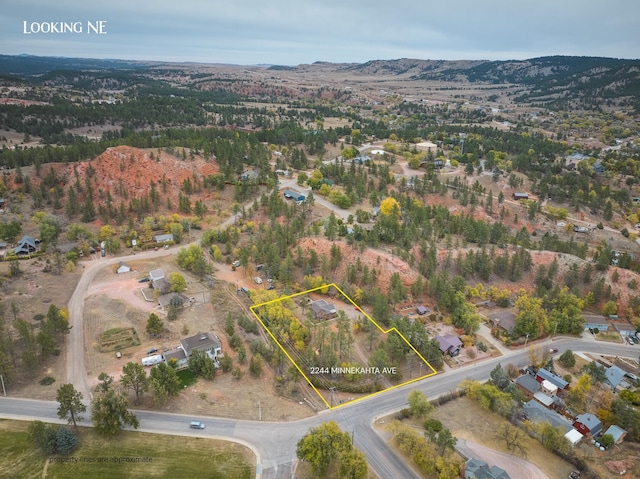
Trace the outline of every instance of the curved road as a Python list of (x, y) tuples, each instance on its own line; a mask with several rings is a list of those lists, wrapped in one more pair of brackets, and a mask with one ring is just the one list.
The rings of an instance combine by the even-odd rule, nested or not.
[[(433, 398), (454, 390), (463, 379), (487, 380), (491, 370), (500, 362), (524, 366), (528, 360), (528, 351), (510, 351), (503, 356), (475, 363), (396, 389), (391, 390), (330, 411), (324, 411), (313, 417), (289, 423), (272, 423), (216, 418), (203, 418), (208, 429), (195, 433), (185, 426), (192, 416), (145, 411), (135, 411), (141, 422), (141, 431), (181, 435), (195, 435), (233, 440), (252, 447), (257, 456), (257, 476), (264, 479), (292, 477), (295, 460), (295, 445), (308, 429), (328, 420), (336, 421), (342, 429), (353, 434), (355, 445), (364, 453), (371, 468), (380, 478), (419, 478), (418, 474), (389, 448), (383, 439), (371, 426), (374, 420), (405, 407), (407, 394), (414, 389), (422, 390), (428, 397)], [(145, 259), (175, 254), (176, 248), (168, 250), (149, 251), (123, 257), (100, 258), (83, 264), (84, 272), (68, 304), (70, 327), (67, 354), (67, 380), (87, 399), (91, 398), (84, 361), (85, 347), (83, 325), (84, 300), (89, 287), (99, 270), (123, 260)], [(32, 420), (37, 419), (57, 422), (57, 402), (6, 398), (0, 398), (0, 416)], [(560, 339), (552, 342), (560, 353), (567, 349), (610, 355), (637, 357), (638, 350), (632, 346), (573, 339)], [(342, 216), (347, 213), (328, 202), (326, 206)], [(233, 216), (220, 225), (229, 226), (234, 220)], [(287, 187), (288, 183), (281, 184), (280, 188)], [(89, 411), (84, 417), (91, 417)]]
[[(407, 394), (415, 388), (432, 398), (456, 389), (457, 385), (464, 379), (486, 380), (491, 370), (500, 362), (524, 366), (528, 360), (528, 351), (513, 351), (510, 356), (489, 359), (396, 389), (302, 420), (285, 423), (274, 423), (216, 418), (202, 418), (208, 428), (193, 434), (186, 425), (194, 417), (148, 411), (136, 411), (141, 423), (141, 431), (180, 435), (195, 435), (228, 439), (251, 445), (258, 456), (257, 475), (262, 478), (291, 478), (295, 460), (295, 445), (308, 429), (328, 420), (336, 421), (342, 429), (353, 434), (355, 444), (366, 456), (371, 469), (381, 478), (419, 478), (418, 474), (389, 448), (383, 439), (372, 427), (372, 423), (377, 419), (405, 407)], [(4, 417), (30, 420), (35, 419), (58, 422), (56, 413), (57, 403), (52, 401), (42, 401), (8, 398), (0, 398), (0, 415)], [(553, 346), (559, 349), (558, 355), (566, 349), (602, 354), (634, 357), (639, 353), (636, 347), (572, 339), (560, 339), (553, 342)]]

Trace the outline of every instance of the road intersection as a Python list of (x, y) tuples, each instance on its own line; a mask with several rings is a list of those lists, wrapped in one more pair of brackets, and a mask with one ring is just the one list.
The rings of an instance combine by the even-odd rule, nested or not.
[[(353, 434), (354, 443), (366, 456), (371, 469), (381, 478), (419, 478), (418, 474), (388, 446), (380, 432), (373, 428), (373, 423), (380, 418), (406, 407), (408, 393), (415, 389), (422, 391), (431, 399), (455, 390), (463, 379), (485, 381), (497, 363), (525, 366), (528, 360), (528, 350), (508, 350), (500, 346), (502, 356), (475, 362), (381, 394), (332, 410), (323, 411), (315, 416), (298, 421), (273, 423), (209, 417), (200, 418), (208, 427), (204, 430), (195, 432), (188, 427), (188, 422), (196, 417), (148, 411), (135, 411), (141, 423), (140, 430), (146, 432), (177, 435), (191, 435), (235, 441), (250, 447), (257, 455), (257, 477), (261, 479), (288, 479), (292, 477), (296, 461), (295, 452), (296, 443), (309, 429), (327, 421), (335, 421), (343, 430)], [(125, 260), (153, 258), (175, 254), (175, 249), (161, 249), (123, 257), (100, 258), (81, 263), (84, 270), (77, 287), (69, 302), (69, 322), (71, 327), (67, 345), (67, 380), (89, 401), (92, 395), (88, 385), (84, 359), (85, 347), (83, 321), (84, 305), (88, 290), (97, 273), (103, 268)], [(58, 403), (51, 401), (39, 401), (20, 398), (0, 398), (0, 417), (55, 422), (60, 422), (56, 413)], [(559, 354), (568, 349), (598, 354), (638, 358), (638, 350), (632, 346), (594, 341), (588, 336), (585, 341), (575, 338), (557, 338), (539, 344), (545, 347), (552, 344)], [(348, 213), (327, 202), (326, 206), (343, 217)], [(231, 225), (236, 217), (231, 217), (220, 226)], [(287, 188), (291, 179), (279, 186)], [(85, 416), (90, 417), (89, 410)]]

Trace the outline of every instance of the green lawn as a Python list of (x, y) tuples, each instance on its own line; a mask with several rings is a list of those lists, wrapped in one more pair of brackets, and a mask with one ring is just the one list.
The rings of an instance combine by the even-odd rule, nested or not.
[(0, 421), (0, 478), (56, 478), (65, 479), (84, 478), (99, 479), (164, 477), (173, 479), (185, 477), (192, 479), (204, 478), (211, 479), (247, 479), (255, 477), (255, 457), (251, 451), (238, 444), (208, 439), (129, 432), (121, 432), (111, 440), (99, 436), (92, 428), (78, 428), (80, 447), (68, 456), (58, 456), (46, 457), (28, 442), (27, 433), (28, 422), (5, 420)]

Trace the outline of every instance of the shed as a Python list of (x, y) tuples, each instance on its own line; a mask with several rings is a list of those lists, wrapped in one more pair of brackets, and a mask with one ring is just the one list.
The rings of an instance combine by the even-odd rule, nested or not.
[(610, 434), (613, 438), (615, 442), (615, 444), (618, 444), (622, 442), (626, 436), (627, 435), (627, 431), (616, 425), (611, 425), (605, 432), (604, 434)]
[(122, 262), (120, 262), (117, 267), (116, 272), (118, 274), (127, 273), (131, 271), (131, 269), (126, 263)]
[(416, 310), (417, 314), (422, 315), (426, 314), (430, 312), (430, 309), (423, 305), (421, 305), (416, 308)]
[(582, 440), (583, 436), (579, 431), (574, 428), (568, 432), (563, 436), (570, 442), (572, 446), (576, 445)]
[(516, 201), (521, 200), (525, 200), (529, 199), (529, 197), (528, 193), (518, 192), (514, 192), (512, 195), (512, 199)]

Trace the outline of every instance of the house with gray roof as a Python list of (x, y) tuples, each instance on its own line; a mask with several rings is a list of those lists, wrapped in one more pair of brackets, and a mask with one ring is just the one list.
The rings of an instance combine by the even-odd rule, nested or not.
[(472, 458), (467, 461), (465, 465), (465, 470), (464, 477), (467, 479), (511, 479), (509, 475), (501, 468), (497, 466), (489, 466), (486, 462)]
[(337, 312), (335, 306), (323, 299), (321, 299), (311, 303), (310, 306), (315, 315), (316, 319), (328, 319), (334, 316)]
[(539, 391), (541, 387), (540, 385), (533, 376), (526, 374), (518, 377), (515, 381), (516, 387), (518, 387), (526, 397), (530, 399), (535, 394)]
[(28, 235), (24, 235), (18, 244), (17, 248), (14, 248), (14, 252), (16, 255), (29, 254), (36, 252), (37, 248), (36, 243), (34, 238)]
[(531, 400), (524, 404), (523, 409), (529, 420), (537, 424), (539, 423), (548, 422), (554, 427), (562, 427), (565, 433), (572, 429), (572, 425), (570, 420), (558, 413), (552, 410), (547, 408), (535, 400)]
[(174, 235), (170, 233), (166, 234), (155, 235), (153, 240), (157, 243), (161, 243), (172, 242), (174, 241)]
[(610, 387), (614, 392), (618, 386), (622, 383), (625, 377), (626, 373), (624, 370), (619, 367), (614, 365), (610, 367), (605, 371), (606, 378), (606, 382)]
[(191, 305), (191, 299), (182, 293), (171, 292), (166, 294), (161, 295), (158, 299), (158, 304), (164, 312), (168, 308), (174, 300), (174, 298), (177, 298), (177, 301), (184, 307), (186, 305)]
[(600, 420), (594, 415), (590, 413), (579, 414), (573, 424), (573, 427), (577, 429), (581, 434), (585, 435), (590, 434), (594, 437), (598, 435), (602, 430), (602, 424)]
[(549, 381), (553, 384), (558, 387), (558, 390), (568, 390), (569, 383), (560, 377), (541, 367), (536, 374), (536, 380), (541, 383), (545, 380)]
[(615, 445), (616, 444), (618, 444), (622, 442), (626, 436), (627, 435), (627, 431), (616, 425), (612, 425), (603, 433), (605, 434), (609, 434), (613, 437)]
[(177, 348), (164, 352), (163, 355), (165, 362), (169, 363), (173, 359), (177, 360), (177, 368), (186, 367), (188, 363), (188, 359), (192, 354), (196, 350), (205, 352), (209, 358), (213, 360), (217, 364), (217, 359), (221, 354), (221, 343), (218, 337), (214, 334), (210, 332), (205, 333), (199, 332), (193, 336), (181, 339), (180, 344)]
[(516, 315), (513, 311), (505, 310), (492, 311), (487, 315), (491, 321), (495, 324), (497, 328), (500, 328), (504, 330), (509, 333), (515, 328), (516, 324)]

